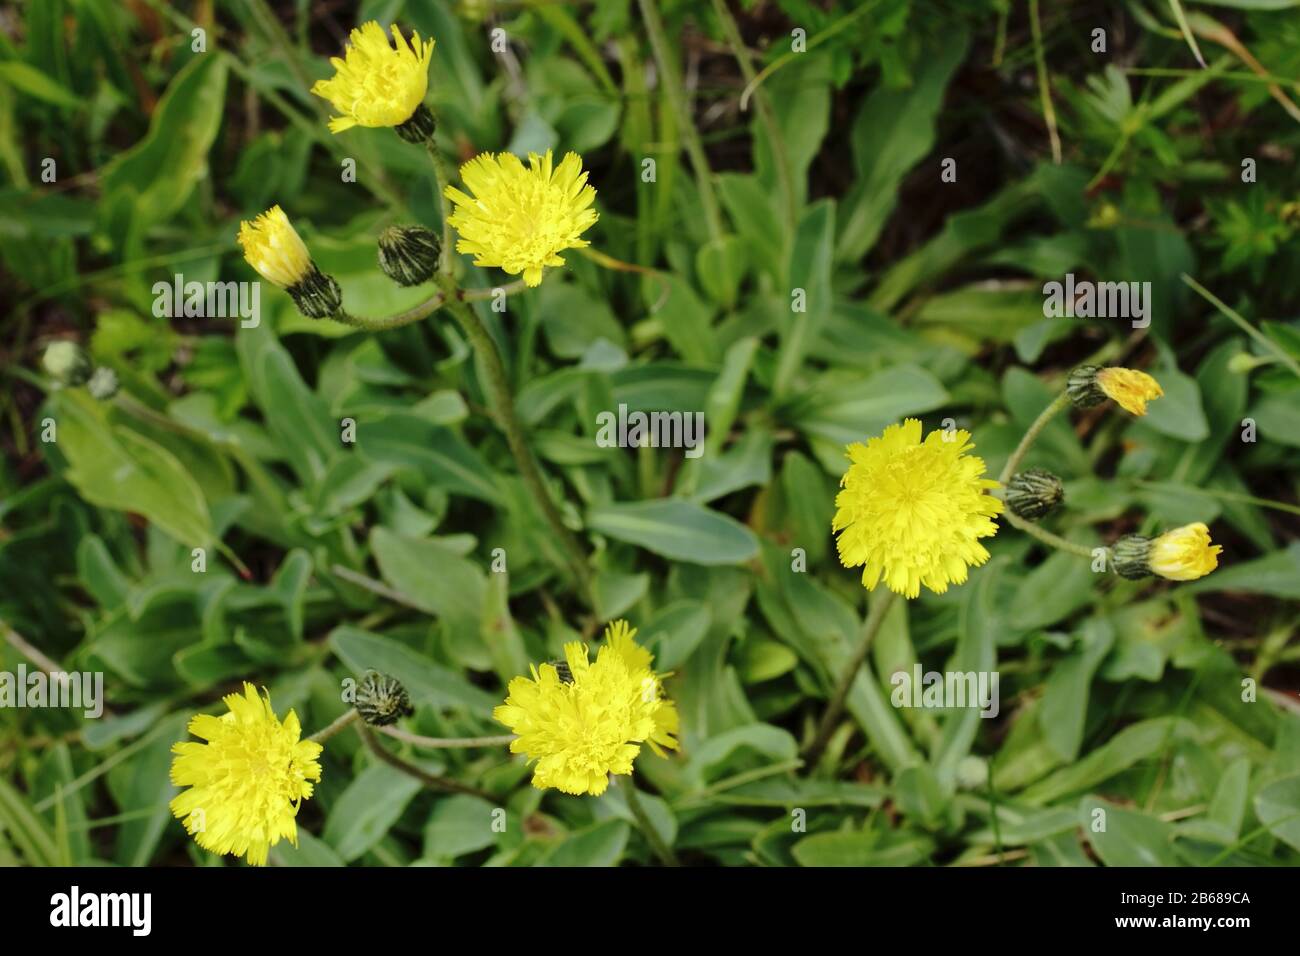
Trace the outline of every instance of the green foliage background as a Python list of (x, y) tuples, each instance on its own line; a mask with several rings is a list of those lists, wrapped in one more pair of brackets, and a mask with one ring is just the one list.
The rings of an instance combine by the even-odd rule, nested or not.
[[(1298, 712), (1300, 381), (1287, 367), (1300, 357), (1298, 201), (1300, 6), (1293, 0), (1183, 0), (1203, 71), (1165, 2), (1043, 4), (1039, 42), (1023, 2), (761, 0), (729, 7), (765, 81), (741, 112), (745, 76), (711, 3), (662, 2), (671, 69), (687, 77), (689, 117), (674, 112), (636, 3), (241, 0), (39, 0), (5, 7), (0, 20), (0, 233), (5, 461), (0, 496), (0, 669), (15, 671), (28, 644), (66, 668), (105, 671), (110, 714), (91, 722), (70, 711), (0, 709), (0, 863), (216, 864), (167, 813), (169, 749), (191, 715), (251, 679), (313, 731), (341, 714), (340, 682), (372, 667), (400, 677), (419, 708), (408, 729), (435, 737), (500, 733), (488, 716), (509, 678), (619, 615), (638, 626), (683, 714), (683, 753), (636, 764), (653, 820), (687, 864), (1293, 865), (1300, 861), (1300, 719)], [(327, 104), (307, 94), (350, 28), (374, 17), (436, 38), (429, 97), (449, 152), (579, 150), (599, 195), (595, 248), (652, 273), (608, 269), (579, 254), (500, 314), (478, 305), (505, 355), (531, 444), (593, 559), (599, 609), (585, 609), (494, 425), (471, 351), (446, 316), (376, 336), (297, 316), (288, 297), (264, 286), (261, 325), (153, 316), (153, 282), (254, 278), (233, 243), (239, 220), (281, 203), (357, 314), (397, 312), (428, 294), (394, 287), (375, 266), (375, 236), (390, 223), (440, 224), (427, 157), (386, 130), (326, 131)], [(823, 764), (801, 769), (796, 758), (864, 621), (868, 595), (836, 558), (829, 525), (844, 446), (908, 415), (969, 428), (993, 475), (1076, 363), (1121, 362), (1153, 372), (1166, 390), (1143, 420), (1106, 409), (1055, 420), (1027, 460), (1065, 478), (1068, 507), (1046, 524), (1080, 544), (1205, 520), (1224, 549), (1219, 571), (1191, 585), (1119, 581), (1005, 526), (967, 585), (892, 608)], [(603, 865), (654, 861), (619, 793), (583, 799), (532, 790), (524, 763), (499, 749), (406, 754), (491, 796), (441, 795), (379, 763), (348, 732), (327, 744), (323, 782), (299, 815), (301, 846), (274, 848), (273, 864)], [(893, 709), (887, 675), (918, 660), (928, 669), (998, 669), (1001, 714)], [(1121, 320), (1044, 319), (1042, 284), (1065, 275), (1153, 283), (1155, 315), (1144, 335)], [(706, 455), (597, 447), (596, 414), (618, 408), (707, 412)], [(115, 402), (48, 387), (38, 357), (52, 338), (75, 338), (124, 382)], [(1036, 62), (1040, 55), (1063, 155), (1054, 162)], [(1183, 273), (1212, 289), (1251, 331), (1191, 291)], [(463, 282), (487, 288), (503, 280), (463, 261)], [(685, 151), (696, 134), (710, 170), (704, 177)], [(358, 423), (355, 446), (338, 440), (342, 418)], [(190, 570), (193, 547), (209, 549), (206, 573)], [(791, 312), (791, 289), (807, 290), (807, 312)], [(808, 52), (789, 53), (794, 28), (805, 30)], [(193, 26), (207, 29), (207, 52), (192, 51)], [(510, 52), (489, 48), (499, 26)], [(509, 574), (489, 570), (499, 547)]]

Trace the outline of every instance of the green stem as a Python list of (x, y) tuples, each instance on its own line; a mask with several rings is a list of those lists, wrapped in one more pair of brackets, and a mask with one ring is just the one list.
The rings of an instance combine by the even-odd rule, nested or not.
[(1011, 477), (1016, 473), (1023, 458), (1038, 436), (1051, 420), (1070, 403), (1067, 392), (1063, 392), (1052, 401), (1031, 425), (1006, 463), (999, 478), (999, 484), (1005, 488)]
[(892, 590), (886, 590), (885, 594), (871, 603), (860, 643), (844, 667), (812, 741), (802, 754), (806, 766), (815, 769), (825, 748), (834, 732), (849, 692), (869, 651), (872, 642), (879, 631), (896, 595)]
[[(755, 96), (759, 117), (767, 134), (772, 151), (788, 225), (792, 231), (796, 225), (798, 213), (792, 173), (782, 134), (766, 90), (756, 89)], [(754, 83), (755, 75), (749, 51), (745, 46), (738, 27), (727, 6), (726, 0), (712, 0), (715, 13), (722, 27), (723, 32), (748, 86)]]
[(641, 801), (631, 776), (622, 781), (623, 791), (628, 807), (652, 850), (665, 866), (678, 867), (680, 864), (673, 851), (663, 840), (655, 828)]
[(1038, 0), (1029, 0), (1029, 11), (1037, 74), (1044, 117), (1048, 131), (1054, 162), (1059, 166), (1062, 161), (1061, 143), (1058, 135), (1056, 118), (1051, 95), (1042, 42), (1042, 33), (1040, 21)]
[(718, 239), (723, 235), (722, 218), (713, 187), (711, 171), (686, 96), (672, 51), (667, 41), (662, 20), (655, 0), (638, 0), (639, 5), (657, 64), (661, 81), (681, 127), (684, 144), (696, 175), (701, 206), (711, 239)]
[(1273, 354), (1298, 376), (1300, 376), (1300, 363), (1271, 339), (1256, 329), (1242, 316), (1222, 301), (1188, 274), (1182, 274), (1181, 280), (1213, 305), (1247, 334), (1258, 342)]
[(447, 300), (447, 307), (469, 339), (485, 368), (490, 398), (498, 424), (502, 429), (526, 487), (540, 508), (550, 529), (567, 553), (574, 578), (589, 607), (596, 608), (590, 572), (585, 554), (575, 535), (565, 524), (546, 487), (536, 460), (525, 441), (502, 359), (495, 342), (478, 316), (463, 300), (454, 280), (445, 274), (439, 280)]
[(492, 747), (510, 744), (517, 736), (512, 734), (489, 736), (457, 738), (436, 738), (413, 734), (396, 727), (389, 726), (379, 728), (379, 732), (417, 747), (425, 749), (450, 749)]
[(442, 244), (439, 273), (450, 276), (454, 259), (453, 255), (450, 223), (451, 205), (445, 194), (445, 188), (451, 184), (451, 176), (445, 158), (431, 136), (424, 144), (433, 164), (435, 175), (435, 191), (438, 195), (442, 220)]
[[(376, 332), (399, 328), (419, 321), (434, 313), (445, 304), (447, 297), (445, 292), (439, 291), (428, 299), (403, 312), (384, 317), (376, 318), (353, 315), (343, 310), (331, 318), (334, 320), (367, 331)], [(526, 285), (521, 279), (495, 288), (458, 291), (459, 297), (466, 301), (474, 301), (492, 298), (499, 290), (508, 296), (525, 289)]]
[(434, 775), (392, 753), (384, 747), (370, 727), (364, 724), (359, 724), (358, 729), (366, 745), (376, 758), (394, 768), (411, 776), (430, 788), (452, 792), (477, 796), (494, 801), (493, 795), (479, 789), (449, 778)]
[(1007, 510), (1000, 516), (1013, 526), (1035, 538), (1041, 542), (1059, 550), (1086, 558), (1093, 558), (1093, 550), (1085, 546), (1077, 544), (1045, 530), (1032, 522), (1022, 518)]
[(323, 743), (350, 725), (358, 719), (359, 714), (354, 708), (349, 710), (324, 728), (307, 738), (311, 742)]

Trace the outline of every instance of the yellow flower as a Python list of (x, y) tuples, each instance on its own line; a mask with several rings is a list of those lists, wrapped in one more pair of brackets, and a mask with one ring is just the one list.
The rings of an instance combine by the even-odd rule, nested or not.
[(306, 246), (279, 205), (275, 205), (250, 222), (242, 221), (237, 239), (247, 261), (264, 278), (282, 288), (294, 288), (311, 273), (314, 267)]
[(563, 266), (565, 261), (557, 254), (565, 249), (587, 247), (589, 242), (578, 237), (599, 218), (591, 207), (597, 193), (587, 182), (580, 156), (571, 152), (554, 168), (550, 149), (542, 158), (530, 152), (528, 169), (514, 154), (482, 154), (460, 167), (461, 178), (474, 195), (469, 195), (449, 185), (443, 193), (457, 206), (449, 221), (460, 235), (456, 248), (460, 252), (474, 254), (477, 267), (495, 266), (512, 275), (522, 273), (528, 287), (540, 284), (544, 266)]
[(1204, 523), (1197, 522), (1163, 533), (1151, 542), (1148, 560), (1151, 572), (1167, 579), (1181, 581), (1195, 580), (1212, 572), (1218, 565), (1217, 555), (1223, 550), (1220, 545), (1211, 545), (1209, 531)]
[(563, 677), (552, 663), (532, 668), (532, 677), (516, 677), (510, 682), (506, 702), (494, 710), (493, 717), (519, 735), (511, 744), (511, 752), (524, 754), (536, 764), (532, 784), (539, 789), (554, 788), (566, 793), (599, 795), (607, 789), (610, 773), (629, 775), (643, 742), (659, 755), (677, 747), (678, 714), (674, 704), (663, 696), (661, 676), (651, 671), (652, 654), (634, 642), (635, 631), (623, 620), (609, 625), (595, 662), (590, 662), (585, 644), (573, 641), (564, 648), (568, 673)]
[(1096, 376), (1097, 384), (1105, 395), (1113, 400), (1132, 415), (1145, 416), (1147, 402), (1164, 395), (1160, 385), (1153, 377), (1141, 371), (1117, 367), (1108, 367), (1098, 372)]
[(301, 801), (313, 795), (312, 781), (320, 781), (321, 768), (316, 759), (323, 748), (318, 743), (300, 740), (300, 723), (291, 709), (282, 724), (276, 717), (268, 695), (260, 697), (252, 684), (245, 682), (243, 694), (230, 694), (223, 699), (230, 712), (219, 716), (200, 714), (191, 719), (187, 731), (208, 743), (178, 742), (172, 747), (171, 783), (187, 788), (171, 801), (170, 808), (200, 846), (219, 854), (246, 855), (249, 864), (265, 865), (269, 849), (284, 837), (297, 846), (296, 814)]
[(999, 485), (996, 481), (981, 478), (986, 468), (982, 458), (964, 454), (973, 447), (967, 431), (933, 431), (922, 441), (921, 421), (911, 418), (887, 428), (880, 437), (846, 447), (851, 464), (841, 481), (832, 528), (838, 535), (837, 546), (844, 567), (864, 566), (861, 583), (872, 591), (882, 579), (891, 590), (910, 598), (918, 597), (922, 585), (939, 594), (967, 579), (969, 567), (983, 565), (990, 555), (977, 539), (994, 535), (998, 529), (992, 517), (1002, 512), (1002, 502), (984, 492)]
[(429, 64), (434, 41), (421, 42), (418, 32), (413, 34), (413, 42), (408, 42), (395, 24), (392, 28), (395, 49), (378, 22), (370, 21), (351, 32), (344, 60), (333, 56), (330, 61), (337, 73), (331, 79), (316, 81), (310, 92), (328, 100), (343, 115), (329, 120), (330, 132), (338, 133), (357, 125), (368, 127), (396, 127), (410, 120), (423, 103), (427, 90)]

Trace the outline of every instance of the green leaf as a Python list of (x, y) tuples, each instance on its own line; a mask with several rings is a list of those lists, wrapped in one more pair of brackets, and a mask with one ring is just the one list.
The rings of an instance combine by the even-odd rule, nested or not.
[(1080, 800), (1078, 812), (1079, 826), (1094, 850), (1107, 866), (1133, 867), (1144, 866), (1172, 867), (1181, 865), (1182, 861), (1174, 852), (1172, 844), (1174, 832), (1171, 826), (1151, 816), (1119, 808), (1093, 795)]
[(471, 795), (458, 794), (439, 800), (435, 805), (424, 830), (423, 857), (427, 859), (453, 859), (493, 845), (497, 840), (497, 834), (494, 830), (494, 814), (497, 808), (484, 799)]
[(1261, 789), (1255, 796), (1253, 803), (1256, 815), (1269, 832), (1296, 850), (1300, 850), (1300, 775), (1294, 775), (1274, 781)]
[(11, 60), (6, 62), (0, 62), (0, 83), (6, 83), (18, 92), (57, 106), (72, 109), (77, 108), (83, 103), (73, 92), (40, 70), (26, 63), (16, 60)]
[(332, 808), (322, 838), (346, 862), (354, 861), (378, 843), (401, 816), (408, 804), (421, 789), (422, 785), (417, 779), (385, 764), (376, 764), (368, 767), (350, 782)]
[(541, 867), (608, 867), (616, 865), (622, 856), (630, 833), (629, 825), (622, 820), (610, 819), (573, 833), (542, 856), (534, 865)]
[(758, 542), (753, 532), (730, 517), (692, 502), (676, 499), (660, 499), (640, 502), (614, 502), (593, 507), (588, 513), (587, 523), (592, 531), (638, 546), (666, 558), (700, 565), (741, 564), (758, 556)]
[(70, 464), (67, 477), (87, 501), (111, 509), (140, 513), (185, 547), (204, 547), (212, 542), (213, 532), (207, 504), (197, 483), (176, 459), (160, 446), (122, 426), (112, 426), (99, 404), (82, 390), (62, 390), (50, 399), (57, 425), (57, 447)]
[(226, 61), (220, 55), (197, 56), (177, 74), (154, 110), (149, 131), (142, 140), (115, 158), (103, 172), (102, 187), (106, 196), (128, 195), (133, 196), (138, 228), (164, 221), (179, 211), (197, 183), (206, 175), (207, 155), (222, 123), (227, 73)]
[(814, 867), (912, 866), (925, 860), (934, 852), (934, 842), (928, 837), (906, 833), (884, 846), (876, 833), (842, 832), (809, 835), (794, 846), (793, 855), (801, 866)]

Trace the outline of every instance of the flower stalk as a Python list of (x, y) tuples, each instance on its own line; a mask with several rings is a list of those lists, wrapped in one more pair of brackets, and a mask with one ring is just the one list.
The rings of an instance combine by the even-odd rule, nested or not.
[(595, 609), (595, 596), (587, 559), (575, 535), (565, 524), (546, 487), (538, 465), (525, 440), (523, 430), (516, 413), (513, 398), (500, 352), (487, 329), (474, 311), (464, 300), (453, 278), (445, 274), (438, 278), (448, 310), (460, 326), (483, 363), (486, 372), (487, 384), (495, 418), (503, 431), (529, 493), (537, 503), (547, 523), (565, 550), (573, 576), (588, 606)]
[(872, 603), (865, 622), (861, 640), (842, 670), (837, 683), (812, 740), (802, 754), (806, 767), (815, 768), (834, 732), (849, 692), (869, 651), (871, 644), (878, 633), (895, 599), (895, 592), (887, 589), (882, 596)]
[(633, 780), (630, 776), (622, 781), (622, 789), (627, 805), (644, 837), (654, 853), (666, 867), (678, 867), (680, 864), (673, 850), (660, 836), (641, 801)]

